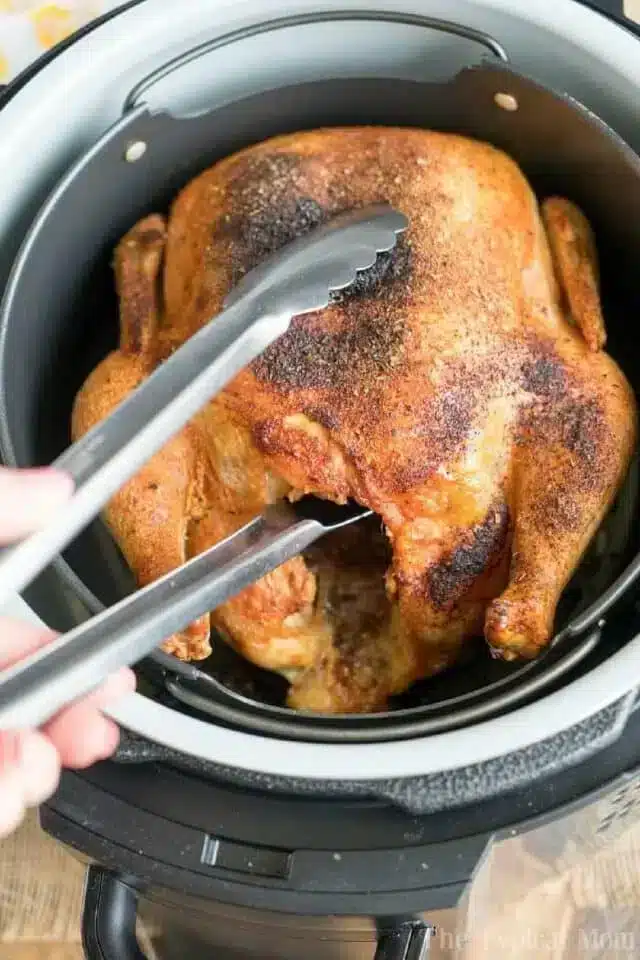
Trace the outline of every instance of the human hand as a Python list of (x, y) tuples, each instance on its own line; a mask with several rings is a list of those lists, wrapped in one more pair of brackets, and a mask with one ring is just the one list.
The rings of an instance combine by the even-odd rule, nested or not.
[[(100, 709), (135, 689), (135, 678), (132, 670), (124, 669), (110, 677), (98, 690), (63, 710), (39, 731), (29, 729), (0, 733), (0, 839), (19, 825), (27, 808), (41, 803), (56, 790), (61, 767), (84, 768), (112, 754), (118, 744), (118, 727), (103, 715)], [(67, 500), (72, 491), (71, 478), (52, 470), (19, 471), (0, 468), (0, 542), (7, 543), (20, 538), (37, 529)], [(15, 663), (51, 640), (54, 633), (34, 624), (0, 617), (0, 670)]]

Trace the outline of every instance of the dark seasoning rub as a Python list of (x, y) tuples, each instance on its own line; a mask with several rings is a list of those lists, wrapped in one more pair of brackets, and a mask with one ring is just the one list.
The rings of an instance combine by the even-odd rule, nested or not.
[(509, 512), (506, 504), (498, 504), (490, 509), (484, 521), (473, 528), (469, 533), (468, 540), (454, 549), (450, 556), (430, 569), (426, 576), (426, 586), (428, 594), (435, 607), (439, 609), (451, 609), (472, 585), (479, 576), (489, 570), (499, 561), (505, 546), (509, 532)]
[[(410, 239), (403, 234), (393, 252), (380, 256), (372, 269), (361, 274), (349, 290), (334, 295), (332, 306), (322, 313), (295, 318), (289, 330), (251, 366), (257, 380), (283, 394), (301, 393), (301, 411), (327, 428), (337, 430), (349, 421), (359, 438), (353, 451), (347, 430), (342, 439), (355, 463), (359, 458), (357, 447), (373, 429), (384, 434), (384, 419), (374, 397), (390, 376), (402, 376), (411, 357), (411, 340), (403, 319), (411, 295), (414, 261)], [(404, 416), (395, 419), (389, 438), (391, 448), (399, 431), (411, 435), (411, 456), (386, 464), (386, 483), (395, 490), (407, 490), (422, 483), (442, 463), (451, 462), (462, 451), (473, 425), (482, 419), (480, 411), (492, 393), (494, 382), (531, 398), (521, 406), (515, 442), (558, 444), (583, 465), (571, 478), (586, 494), (594, 486), (598, 457), (602, 455), (606, 430), (598, 402), (585, 397), (580, 385), (571, 381), (551, 342), (533, 338), (518, 351), (505, 343), (500, 369), (459, 358), (427, 401), (409, 398)], [(229, 179), (233, 211), (221, 228), (229, 253), (230, 286), (279, 248), (340, 212), (363, 202), (394, 202), (389, 156), (378, 166), (370, 156), (336, 178), (334, 169), (328, 175), (309, 157), (277, 151), (244, 157)], [(430, 587), (442, 601), (445, 582), (455, 594), (455, 583), (468, 579), (471, 566), (479, 574), (483, 552), (487, 561), (488, 536), (504, 536), (502, 507), (482, 524), (474, 548), (462, 547), (456, 556), (444, 559)], [(563, 507), (562, 486), (546, 524), (571, 525), (570, 511)], [(446, 277), (447, 264), (444, 260), (435, 271), (436, 280), (440, 269)], [(358, 182), (358, 196), (352, 195), (350, 182)], [(304, 402), (305, 390), (315, 396), (313, 402)], [(449, 291), (453, 308), (459, 291)], [(395, 159), (393, 167), (401, 178), (401, 167)], [(269, 432), (269, 423), (262, 426), (260, 436)]]
[[(289, 330), (251, 366), (259, 380), (282, 389), (329, 389), (357, 383), (365, 385), (396, 368), (401, 359), (405, 336), (398, 304), (411, 270), (411, 246), (401, 237), (394, 251), (380, 255), (372, 269), (360, 273), (348, 290), (333, 293), (332, 300), (335, 323), (329, 325), (332, 329), (318, 329), (313, 314), (295, 318)], [(348, 185), (338, 192), (334, 189), (321, 203), (306, 194), (300, 159), (286, 152), (245, 160), (230, 184), (234, 197), (236, 213), (230, 216), (222, 229), (231, 246), (230, 286), (280, 248), (341, 212), (354, 206), (349, 197)], [(387, 200), (382, 196), (376, 196), (376, 202)]]
[[(251, 366), (258, 380), (281, 391), (341, 391), (333, 403), (344, 406), (365, 401), (383, 379), (404, 367), (409, 349), (402, 308), (410, 293), (414, 254), (405, 234), (391, 253), (380, 255), (374, 267), (360, 274), (349, 290), (336, 293), (320, 327), (314, 314), (295, 318), (289, 330)], [(579, 389), (568, 381), (567, 371), (551, 345), (534, 339), (525, 346), (519, 369), (479, 370), (475, 364), (468, 369), (458, 363), (450, 379), (417, 418), (415, 409), (406, 410), (413, 429), (425, 432), (425, 457), (397, 467), (394, 485), (407, 488), (425, 478), (441, 461), (452, 458), (464, 445), (470, 426), (487, 394), (487, 382), (496, 377), (512, 379), (514, 389), (523, 389), (534, 397), (532, 403), (523, 407), (520, 419), (520, 441), (532, 434), (560, 443), (593, 468), (602, 442), (602, 415), (597, 403), (582, 397)], [(234, 211), (220, 228), (228, 244), (230, 259), (230, 286), (275, 251), (343, 210), (354, 206), (349, 176), (368, 183), (370, 202), (391, 201), (389, 190), (369, 161), (367, 168), (344, 170), (345, 178), (324, 177), (308, 158), (279, 151), (244, 158), (230, 178)], [(313, 410), (314, 417), (327, 426), (339, 427), (340, 415), (337, 407), (330, 414), (320, 406)], [(515, 360), (512, 350), (505, 351), (505, 361)]]
[(521, 367), (520, 386), (533, 396), (532, 403), (522, 408), (520, 422), (522, 435), (525, 439), (532, 434), (540, 441), (559, 444), (585, 465), (584, 481), (587, 488), (594, 479), (593, 473), (606, 450), (608, 433), (603, 412), (597, 400), (585, 394), (582, 384), (572, 382), (562, 361), (555, 352), (552, 345), (541, 340), (532, 340), (527, 346), (527, 356)]

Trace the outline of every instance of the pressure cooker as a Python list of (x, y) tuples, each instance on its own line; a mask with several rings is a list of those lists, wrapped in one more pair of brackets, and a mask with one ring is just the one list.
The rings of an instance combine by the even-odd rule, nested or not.
[[(135, 924), (140, 917), (158, 931), (155, 949), (164, 957), (265, 958), (418, 958), (445, 948), (460, 958), (473, 940), (480, 887), (503, 860), (491, 853), (517, 843), (531, 856), (558, 861), (573, 834), (585, 849), (599, 847), (640, 815), (640, 710), (640, 583), (638, 579), (637, 467), (633, 464), (623, 490), (562, 601), (556, 638), (547, 652), (530, 664), (501, 664), (482, 658), (422, 684), (383, 713), (364, 718), (308, 718), (286, 709), (272, 683), (222, 649), (208, 665), (187, 665), (158, 652), (139, 666), (139, 691), (111, 711), (123, 731), (117, 757), (82, 773), (68, 773), (40, 816), (43, 827), (87, 863), (82, 941), (88, 958), (142, 957)], [(557, 188), (586, 207), (600, 242), (610, 347), (637, 392), (640, 387), (640, 350), (631, 327), (640, 305), (634, 270), (640, 246), (640, 33), (617, 2), (497, 0), (286, 0), (137, 1), (118, 6), (39, 60), (5, 89), (0, 102), (0, 145), (6, 177), (0, 204), (0, 269), (4, 290), (0, 327), (0, 444), (4, 461), (21, 467), (52, 461), (68, 442), (70, 404), (84, 377), (115, 341), (116, 317), (110, 258), (115, 241), (144, 213), (164, 207), (183, 184), (217, 158), (276, 133), (338, 123), (389, 123), (456, 129), (485, 137), (513, 152), (538, 190)], [(60, 630), (69, 629), (133, 588), (105, 528), (97, 521), (26, 591), (21, 611)], [(437, 942), (443, 923), (455, 940)]]

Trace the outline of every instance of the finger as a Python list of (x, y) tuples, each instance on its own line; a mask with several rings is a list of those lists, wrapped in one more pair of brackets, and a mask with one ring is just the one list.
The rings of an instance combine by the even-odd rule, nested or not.
[(50, 468), (19, 470), (0, 467), (0, 542), (5, 543), (21, 538), (43, 526), (47, 521), (71, 496), (73, 489), (73, 482), (70, 476), (60, 471)]
[(0, 773), (0, 839), (7, 836), (18, 827), (24, 817), (25, 809), (20, 772), (15, 769)]
[(97, 708), (101, 709), (115, 702), (134, 691), (136, 687), (136, 677), (134, 672), (130, 668), (125, 667), (110, 675), (102, 685), (86, 697), (84, 701)]
[(60, 767), (59, 758), (54, 746), (44, 735), (35, 731), (26, 730), (20, 731), (0, 732), (0, 777), (7, 777), (15, 773), (19, 776), (22, 798), (25, 805), (37, 804), (54, 791), (57, 784)]
[(64, 766), (80, 769), (109, 756), (115, 751), (119, 740), (118, 726), (99, 712), (103, 707), (116, 701), (135, 689), (135, 676), (131, 670), (125, 669), (113, 675), (97, 690), (89, 696), (67, 708), (46, 725), (43, 730), (55, 745)]
[(65, 711), (52, 721), (45, 731), (58, 752), (63, 766), (75, 769), (83, 769), (112, 755), (119, 743), (119, 733), (117, 725), (109, 719), (103, 716), (92, 706), (82, 703), (77, 705), (71, 710)]
[[(111, 676), (104, 684), (81, 701), (68, 707), (43, 727), (43, 731), (54, 745), (64, 766), (83, 768), (112, 754), (116, 748), (119, 738), (117, 726), (98, 712), (106, 705), (116, 701), (135, 689), (135, 675), (130, 669), (124, 668)], [(30, 623), (0, 617), (0, 665), (9, 666), (41, 647), (55, 636), (52, 632)]]
[(60, 762), (55, 746), (41, 734), (30, 730), (16, 733), (3, 733), (0, 737), (0, 836), (5, 836), (18, 826), (27, 807), (37, 805), (52, 795), (57, 786), (60, 772)]
[(0, 616), (0, 667), (7, 667), (13, 665), (23, 658), (34, 652), (52, 640), (56, 635), (45, 627), (33, 623)]
[[(33, 623), (0, 616), (0, 668), (5, 668), (13, 665), (53, 640), (58, 635), (47, 628)], [(113, 700), (121, 697), (135, 689), (135, 674), (128, 668), (123, 668), (111, 676), (102, 686), (88, 696), (100, 708)]]
[(20, 747), (18, 768), (21, 773), (24, 805), (28, 807), (39, 804), (52, 795), (57, 787), (60, 773), (60, 759), (57, 751), (51, 741), (40, 732), (27, 730), (19, 734)]

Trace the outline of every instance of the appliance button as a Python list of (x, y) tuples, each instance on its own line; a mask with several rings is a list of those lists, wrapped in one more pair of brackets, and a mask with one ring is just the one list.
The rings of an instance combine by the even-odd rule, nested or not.
[(292, 852), (278, 849), (262, 847), (256, 847), (229, 841), (205, 834), (200, 860), (203, 865), (252, 875), (288, 879), (290, 875)]

